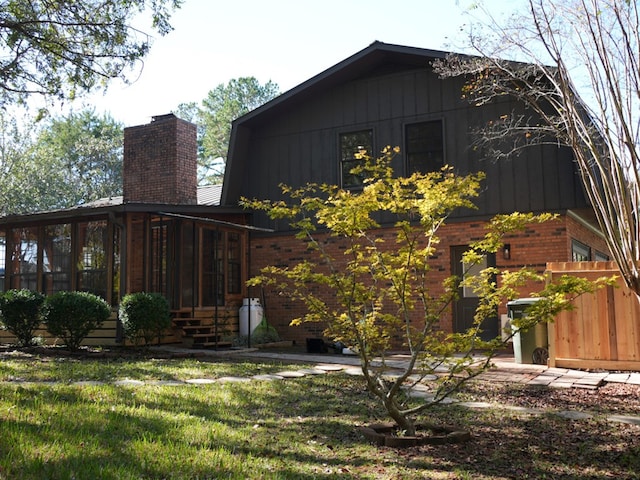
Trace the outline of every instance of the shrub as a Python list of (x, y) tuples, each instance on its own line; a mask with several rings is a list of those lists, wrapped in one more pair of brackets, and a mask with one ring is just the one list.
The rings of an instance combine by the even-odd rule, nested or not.
[(9, 290), (0, 295), (0, 320), (4, 328), (16, 336), (18, 345), (21, 346), (30, 346), (34, 344), (34, 333), (41, 323), (40, 311), (44, 300), (44, 295), (38, 292), (25, 289), (19, 290)]
[(145, 344), (149, 344), (155, 339), (160, 339), (164, 330), (171, 326), (171, 320), (169, 304), (166, 298), (160, 294), (156, 293), (137, 292), (126, 295), (121, 301), (119, 311), (119, 317), (122, 324), (126, 338), (130, 340), (137, 345), (143, 340)]
[(86, 292), (58, 292), (45, 299), (43, 307), (43, 320), (50, 334), (62, 339), (65, 345), (71, 350), (77, 350), (85, 337), (93, 330), (99, 327), (111, 315), (111, 309), (105, 300), (93, 294)]

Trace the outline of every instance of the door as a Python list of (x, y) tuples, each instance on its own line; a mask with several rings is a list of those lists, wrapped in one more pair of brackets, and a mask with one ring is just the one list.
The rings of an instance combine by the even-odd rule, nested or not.
[[(473, 325), (475, 312), (479, 304), (479, 298), (475, 292), (470, 288), (466, 287), (460, 287), (459, 292), (459, 299), (454, 303), (453, 310), (453, 329), (455, 333), (460, 333), (464, 332)], [(475, 275), (488, 266), (495, 266), (495, 255), (491, 255), (485, 256), (484, 261), (478, 264), (471, 266), (463, 264), (462, 259), (462, 255), (469, 248), (466, 246), (456, 246), (451, 247), (452, 273), (460, 278), (471, 275)], [(481, 326), (482, 332), (480, 336), (482, 340), (490, 340), (496, 337), (499, 333), (499, 321), (496, 311), (496, 316), (485, 320)]]

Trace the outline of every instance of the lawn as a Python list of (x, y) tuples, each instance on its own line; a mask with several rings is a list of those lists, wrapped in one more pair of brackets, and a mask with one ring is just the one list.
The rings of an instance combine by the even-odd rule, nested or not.
[[(0, 479), (315, 479), (523, 479), (636, 479), (640, 470), (640, 427), (607, 422), (598, 417), (587, 420), (568, 420), (552, 415), (532, 415), (498, 407), (475, 411), (446, 405), (431, 412), (443, 422), (469, 426), (473, 434), (471, 443), (397, 450), (368, 445), (354, 427), (385, 418), (358, 378), (340, 372), (279, 381), (221, 382), (209, 384), (151, 384), (157, 380), (214, 379), (232, 375), (247, 376), (297, 368), (301, 365), (184, 359), (96, 360), (42, 357), (6, 357), (0, 361)], [(478, 385), (464, 393), (465, 398), (522, 402), (530, 392), (520, 386)], [(112, 381), (127, 378), (145, 381), (143, 386), (114, 385)], [(543, 395), (540, 389), (530, 393), (539, 407)], [(78, 380), (100, 380), (105, 384), (73, 384)], [(563, 402), (558, 393), (548, 391), (548, 398)], [(601, 403), (607, 399), (591, 397)]]

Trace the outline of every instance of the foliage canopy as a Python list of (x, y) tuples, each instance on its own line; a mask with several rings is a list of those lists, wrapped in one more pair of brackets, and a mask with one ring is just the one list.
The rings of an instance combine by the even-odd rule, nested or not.
[(88, 91), (114, 78), (126, 79), (126, 72), (150, 51), (151, 38), (132, 25), (135, 15), (147, 12), (151, 15), (152, 27), (162, 35), (171, 30), (169, 21), (172, 11), (180, 6), (183, 0), (83, 0), (79, 1), (15, 0), (0, 0), (0, 105), (25, 100), (28, 95), (39, 94), (59, 99), (72, 99), (80, 93)]
[(255, 77), (241, 77), (231, 80), (226, 84), (219, 84), (214, 89), (210, 90), (206, 98), (202, 100), (201, 105), (194, 103), (181, 104), (177, 109), (178, 114), (183, 118), (197, 123), (199, 127), (199, 164), (201, 171), (201, 183), (221, 183), (224, 173), (232, 126), (232, 122), (239, 117), (257, 108), (276, 97), (279, 93), (279, 86), (271, 80), (262, 85)]

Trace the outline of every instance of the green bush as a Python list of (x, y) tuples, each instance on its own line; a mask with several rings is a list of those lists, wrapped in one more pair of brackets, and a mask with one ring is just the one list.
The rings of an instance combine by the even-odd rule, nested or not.
[(52, 335), (62, 339), (65, 345), (71, 350), (77, 350), (85, 337), (93, 330), (99, 327), (111, 315), (111, 309), (105, 300), (93, 294), (86, 292), (58, 292), (45, 299), (43, 307), (43, 320), (46, 325), (47, 331)]
[(30, 346), (34, 344), (34, 333), (41, 323), (40, 311), (45, 297), (41, 293), (25, 289), (19, 290), (8, 290), (0, 295), (0, 318), (3, 328), (15, 335), (19, 346)]
[(155, 339), (160, 339), (164, 330), (171, 326), (171, 320), (169, 303), (165, 297), (160, 294), (156, 293), (137, 292), (126, 295), (121, 301), (119, 311), (119, 317), (122, 324), (126, 338), (138, 345), (142, 341), (148, 345)]

